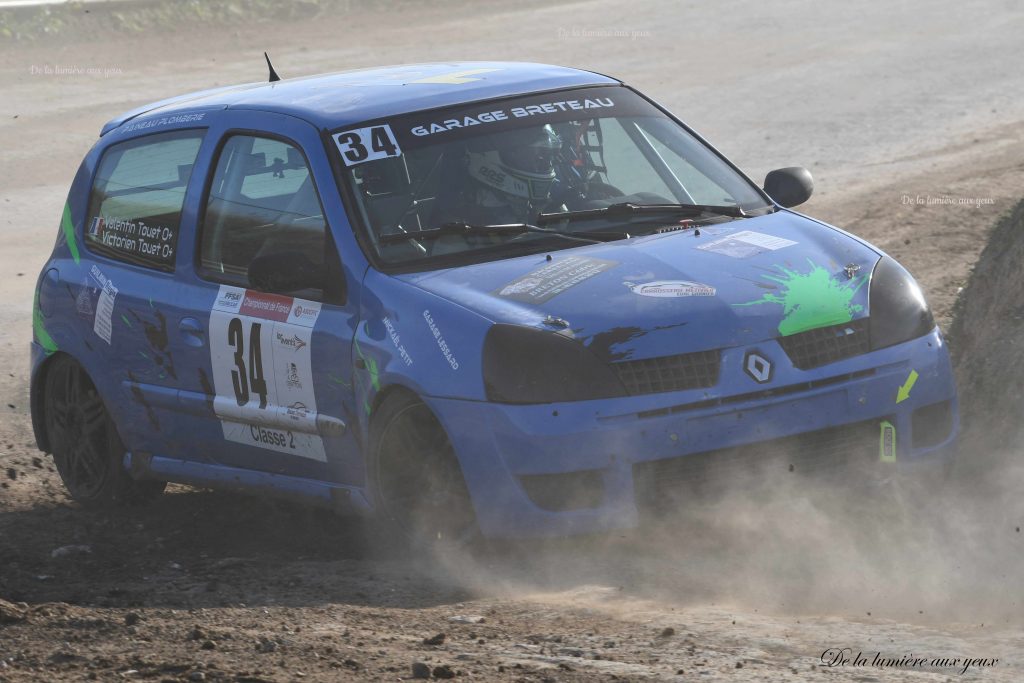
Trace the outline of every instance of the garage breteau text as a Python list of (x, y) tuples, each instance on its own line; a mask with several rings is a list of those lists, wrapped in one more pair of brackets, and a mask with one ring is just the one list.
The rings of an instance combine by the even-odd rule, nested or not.
[(576, 100), (569, 100), (545, 103), (479, 113), (474, 116), (467, 115), (438, 122), (413, 127), (410, 132), (415, 135), (420, 137), (456, 129), (507, 120), (511, 118), (524, 118), (537, 115), (550, 114), (574, 110), (582, 110), (613, 107), (614, 103), (610, 97)]

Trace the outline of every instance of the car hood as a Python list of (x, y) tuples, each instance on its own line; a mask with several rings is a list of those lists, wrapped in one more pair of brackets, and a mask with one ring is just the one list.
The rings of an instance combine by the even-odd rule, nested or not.
[(868, 280), (880, 253), (845, 233), (785, 210), (771, 214), (704, 227), (697, 234), (691, 229), (427, 272), (399, 275), (400, 279), (458, 304), (494, 321), (568, 332), (607, 361), (638, 359), (750, 344), (867, 316)]

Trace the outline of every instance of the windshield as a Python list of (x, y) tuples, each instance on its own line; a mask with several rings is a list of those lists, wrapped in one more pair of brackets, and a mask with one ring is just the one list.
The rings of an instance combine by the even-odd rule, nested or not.
[[(614, 205), (700, 205), (738, 208), (735, 217), (770, 207), (757, 189), (687, 131), (627, 87), (616, 86), (568, 90), (415, 113), (336, 132), (332, 135), (344, 166), (342, 181), (355, 199), (369, 243), (381, 261), (393, 265), (485, 260), (545, 249), (578, 246), (581, 240), (552, 239), (565, 234), (620, 239), (679, 222), (668, 206), (666, 212), (594, 211)], [(542, 222), (546, 229), (488, 230), (487, 226), (531, 226)], [(710, 220), (728, 220), (720, 209), (705, 216)], [(685, 221), (701, 221), (702, 212), (689, 212)]]

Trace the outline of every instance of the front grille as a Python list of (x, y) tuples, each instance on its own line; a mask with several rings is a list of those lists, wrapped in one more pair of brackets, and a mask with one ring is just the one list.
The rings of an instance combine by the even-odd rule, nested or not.
[(750, 444), (635, 464), (633, 470), (637, 505), (645, 509), (660, 511), (675, 500), (718, 494), (732, 483), (738, 485), (736, 474), (744, 472), (763, 479), (775, 472), (838, 476), (878, 458), (880, 423), (884, 417), (820, 430)]
[(720, 369), (720, 351), (712, 350), (677, 355), (630, 361), (611, 363), (612, 367), (630, 395), (638, 395), (712, 387), (717, 383)]
[(778, 341), (795, 367), (802, 370), (811, 369), (866, 353), (870, 350), (870, 344), (867, 317), (846, 323), (811, 330), (788, 336), (779, 338)]
[(787, 395), (809, 391), (823, 387), (873, 376), (877, 372), (873, 367), (854, 372), (800, 383), (780, 386), (765, 390), (703, 400), (661, 408), (638, 412), (638, 417), (642, 419), (706, 409), (732, 404), (780, 397)]

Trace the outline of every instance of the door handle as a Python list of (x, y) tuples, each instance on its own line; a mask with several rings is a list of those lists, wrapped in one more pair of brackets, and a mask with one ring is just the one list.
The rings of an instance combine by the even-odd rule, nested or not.
[(179, 331), (185, 344), (195, 347), (203, 347), (206, 342), (206, 333), (200, 321), (194, 318), (188, 317), (181, 319), (179, 323)]

